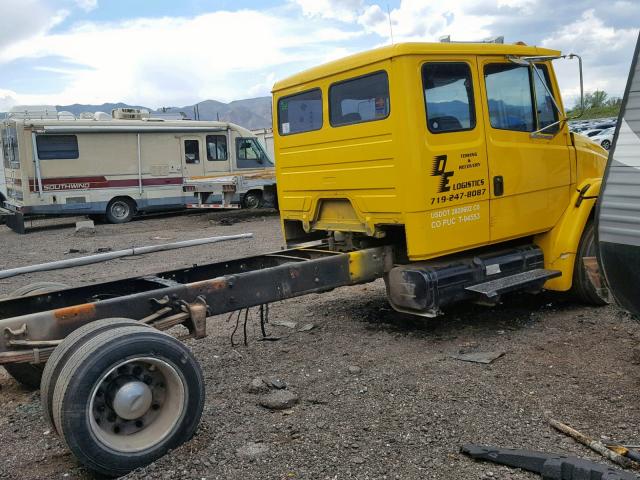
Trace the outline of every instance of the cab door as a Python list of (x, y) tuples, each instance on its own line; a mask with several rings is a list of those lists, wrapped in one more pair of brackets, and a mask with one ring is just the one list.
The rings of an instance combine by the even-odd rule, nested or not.
[(426, 201), (427, 221), (426, 243), (430, 255), (434, 255), (485, 244), (489, 241), (489, 204), (488, 173), (485, 144), (485, 137), (475, 56), (448, 58), (446, 62), (439, 57), (427, 58), (421, 65), (422, 96), (425, 108), (426, 122), (421, 150), (422, 164), (426, 167), (427, 191)]
[(506, 61), (504, 57), (483, 57), (479, 63), (479, 74), (482, 79), (483, 111), (486, 122), (486, 139), (491, 193), (490, 206), (491, 215), (490, 234), (492, 242), (525, 236), (549, 230), (554, 226), (566, 208), (570, 197), (571, 171), (571, 157), (568, 132), (566, 123), (544, 131), (545, 135), (532, 135), (536, 130), (558, 121), (558, 112), (544, 84), (549, 88), (559, 106), (560, 102), (557, 88), (548, 64), (537, 64), (539, 75), (531, 67)]
[(198, 136), (184, 136), (181, 139), (183, 175), (186, 178), (197, 178), (205, 176), (205, 165), (203, 161), (204, 156), (201, 147), (201, 138)]

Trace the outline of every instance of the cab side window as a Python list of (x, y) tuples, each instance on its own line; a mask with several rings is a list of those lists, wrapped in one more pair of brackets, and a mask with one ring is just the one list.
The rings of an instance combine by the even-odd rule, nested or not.
[(185, 162), (188, 164), (200, 164), (199, 144), (199, 140), (184, 140), (184, 146)]
[(375, 73), (333, 84), (330, 88), (329, 93), (330, 123), (334, 127), (385, 119), (390, 115), (390, 105), (388, 75), (384, 70)]
[(470, 66), (465, 63), (431, 62), (425, 64), (422, 68), (422, 76), (428, 129), (433, 133), (455, 132), (474, 129), (476, 122), (472, 79)]
[(490, 64), (485, 67), (484, 75), (488, 99), (488, 106), (491, 126), (496, 129), (511, 130), (527, 132), (533, 131), (534, 121), (532, 94), (528, 67), (511, 64)]
[(282, 98), (278, 101), (278, 125), (280, 135), (287, 135), (317, 130), (321, 129), (323, 124), (323, 118), (322, 93), (320, 89), (316, 89)]
[(228, 159), (227, 152), (227, 141), (226, 136), (222, 135), (206, 135), (206, 141), (207, 161), (225, 161)]

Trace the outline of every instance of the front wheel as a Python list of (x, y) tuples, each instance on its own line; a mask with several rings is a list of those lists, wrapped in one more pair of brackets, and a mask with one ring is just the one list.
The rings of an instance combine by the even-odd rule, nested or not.
[(205, 392), (202, 372), (196, 359), (186, 346), (171, 336), (147, 327), (122, 326), (98, 334), (73, 353), (65, 363), (56, 382), (52, 403), (52, 414), (56, 429), (69, 448), (82, 464), (94, 471), (107, 476), (118, 476), (148, 464), (189, 439), (197, 428), (203, 408)]
[(257, 209), (261, 207), (263, 203), (263, 198), (261, 192), (250, 191), (245, 194), (242, 201), (242, 207), (245, 209)]
[(606, 150), (609, 150), (611, 146), (611, 142), (608, 140), (604, 140), (601, 142), (601, 146)]
[(574, 267), (572, 293), (582, 302), (589, 305), (600, 306), (609, 304), (608, 295), (608, 290), (603, 276), (597, 271), (589, 275), (588, 263), (591, 262), (597, 270), (597, 265), (596, 261), (597, 251), (595, 240), (595, 226), (593, 221), (589, 221), (583, 231), (578, 248)]

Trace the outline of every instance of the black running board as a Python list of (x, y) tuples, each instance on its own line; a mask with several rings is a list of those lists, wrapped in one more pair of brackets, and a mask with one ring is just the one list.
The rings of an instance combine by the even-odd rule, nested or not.
[(502, 294), (517, 290), (521, 290), (529, 287), (536, 288), (541, 288), (547, 280), (561, 276), (561, 271), (538, 268), (508, 276), (466, 287), (465, 290), (479, 294), (484, 297), (491, 300), (497, 298)]

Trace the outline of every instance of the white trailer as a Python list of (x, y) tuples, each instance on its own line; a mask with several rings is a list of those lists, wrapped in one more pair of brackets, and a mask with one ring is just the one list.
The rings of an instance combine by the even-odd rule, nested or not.
[[(212, 205), (227, 206), (241, 205), (254, 208), (275, 200), (275, 177), (273, 164), (255, 136), (248, 130), (234, 124), (224, 122), (172, 121), (151, 118), (124, 120), (101, 114), (92, 118), (32, 118), (28, 115), (10, 116), (0, 124), (7, 192), (5, 206), (16, 215), (6, 223), (20, 231), (20, 223), (25, 216), (58, 215), (75, 215), (104, 216), (111, 224), (128, 222), (136, 213)], [(211, 188), (207, 192), (192, 186), (203, 182)], [(223, 195), (232, 189), (233, 195)]]

